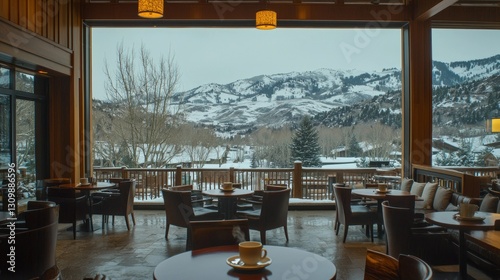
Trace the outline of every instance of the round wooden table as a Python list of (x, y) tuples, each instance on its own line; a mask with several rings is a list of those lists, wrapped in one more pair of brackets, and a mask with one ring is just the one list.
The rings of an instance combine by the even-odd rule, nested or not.
[(94, 184), (83, 185), (79, 183), (75, 183), (63, 184), (59, 185), (60, 188), (72, 188), (76, 190), (80, 190), (85, 192), (89, 192), (95, 190), (100, 190), (114, 187), (115, 185), (114, 183), (104, 182), (96, 182), (98, 183)]
[(262, 269), (254, 271), (242, 271), (234, 269), (226, 263), (227, 259), (232, 256), (238, 255), (238, 246), (227, 246), (214, 247), (193, 251), (188, 251), (171, 257), (163, 261), (156, 266), (153, 277), (157, 280), (223, 279), (257, 280), (266, 279), (312, 279), (316, 280), (329, 279), (336, 279), (336, 267), (331, 261), (319, 255), (295, 248), (265, 245), (263, 246), (267, 251), (267, 255), (272, 261), (270, 265)]
[(435, 212), (426, 214), (425, 218), (427, 222), (451, 229), (455, 229), (459, 230), (459, 260), (460, 276), (463, 280), (468, 278), (467, 269), (467, 253), (465, 232), (471, 230), (494, 230), (495, 220), (500, 220), (500, 214), (484, 212), (476, 212), (475, 216), (484, 217), (484, 220), (472, 221), (459, 220), (454, 217), (458, 213), (454, 211), (444, 211), (442, 212)]
[(233, 217), (236, 211), (236, 204), (237, 198), (242, 197), (250, 196), (254, 194), (253, 190), (234, 188), (233, 191), (223, 191), (220, 189), (216, 189), (206, 190), (201, 193), (206, 196), (215, 197), (218, 199), (218, 208), (220, 213), (224, 214), (225, 218), (229, 219)]

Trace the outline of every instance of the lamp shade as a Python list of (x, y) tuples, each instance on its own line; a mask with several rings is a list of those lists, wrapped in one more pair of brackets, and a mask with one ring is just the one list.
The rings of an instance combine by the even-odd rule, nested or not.
[(499, 133), (500, 131), (500, 118), (492, 118), (491, 120), (487, 120), (487, 130), (488, 132)]
[(256, 28), (259, 29), (264, 30), (268, 30), (276, 28), (277, 24), (277, 13), (273, 11), (269, 10), (261, 10), (256, 13)]
[(147, 18), (162, 18), (163, 16), (164, 4), (164, 0), (139, 0), (138, 3), (138, 14), (140, 17)]

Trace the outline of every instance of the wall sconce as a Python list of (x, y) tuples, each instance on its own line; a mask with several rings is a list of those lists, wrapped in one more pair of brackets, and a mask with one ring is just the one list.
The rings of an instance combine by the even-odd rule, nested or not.
[(487, 119), (486, 126), (487, 132), (498, 133), (500, 132), (500, 118), (493, 118), (488, 120)]

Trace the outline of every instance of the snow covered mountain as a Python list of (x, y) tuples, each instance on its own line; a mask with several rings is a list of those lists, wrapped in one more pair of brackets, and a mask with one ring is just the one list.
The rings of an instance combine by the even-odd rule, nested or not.
[[(274, 128), (289, 125), (296, 125), (304, 115), (311, 115), (315, 123), (330, 126), (347, 126), (366, 121), (377, 121), (393, 126), (401, 126), (401, 69), (392, 68), (369, 72), (350, 70), (319, 69), (312, 71), (283, 73), (257, 76), (232, 82), (228, 84), (205, 84), (184, 92), (179, 92), (174, 95), (174, 102), (181, 103), (185, 106), (187, 120), (203, 126), (212, 127), (222, 135), (245, 134), (262, 126)], [(484, 120), (484, 111), (500, 113), (500, 54), (489, 58), (447, 63), (433, 61), (434, 109), (434, 125), (458, 126), (465, 124), (472, 124)], [(106, 109), (102, 105), (98, 106), (102, 110), (113, 110), (111, 105)]]
[(315, 71), (285, 73), (270, 75), (263, 75), (236, 81), (227, 85), (213, 84), (207, 84), (175, 95), (176, 100), (186, 105), (188, 120), (200, 124), (217, 127), (219, 131), (230, 131), (242, 133), (260, 126), (279, 127), (295, 123), (305, 115), (313, 116), (320, 113), (370, 100), (375, 96), (385, 95), (387, 91), (397, 90), (401, 84), (400, 70), (394, 68), (370, 73), (355, 71), (345, 71), (329, 69), (319, 69)]

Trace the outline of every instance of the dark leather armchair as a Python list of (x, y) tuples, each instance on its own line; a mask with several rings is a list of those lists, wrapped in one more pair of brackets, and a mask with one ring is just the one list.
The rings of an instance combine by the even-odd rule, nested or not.
[(426, 262), (419, 258), (411, 255), (404, 255), (406, 254), (399, 255), (397, 259), (391, 256), (375, 251), (368, 249), (367, 252), (365, 266), (364, 280), (378, 280), (382, 279), (387, 280), (431, 280), (433, 277), (433, 272), (430, 266)]
[(162, 189), (162, 193), (163, 197), (166, 216), (166, 224), (165, 239), (168, 239), (168, 234), (170, 225), (187, 228), (189, 227), (189, 221), (198, 220), (220, 220), (224, 217), (216, 211), (201, 207), (193, 207), (192, 204), (191, 191), (179, 191), (168, 189)]
[(36, 192), (36, 196), (37, 200), (46, 200), (47, 198), (47, 188), (52, 187), (56, 187), (62, 184), (67, 184), (71, 183), (71, 179), (69, 178), (48, 178), (41, 181), (41, 189), (37, 189)]
[(56, 249), (58, 226), (57, 220), (56, 222), (40, 227), (23, 231), (17, 231), (15, 237), (15, 273), (11, 272), (7, 269), (10, 267), (8, 260), (11, 258), (7, 254), (10, 250), (11, 245), (8, 243), (9, 235), (4, 235), (0, 236), (0, 263), (0, 279), (60, 279), (60, 272), (56, 262)]
[(399, 280), (398, 270), (399, 268), (399, 263), (398, 259), (380, 252), (368, 249), (367, 251), (365, 263), (364, 280), (382, 280), (380, 279), (389, 280)]
[(260, 232), (261, 243), (266, 245), (266, 231), (269, 230), (283, 227), (287, 243), (289, 239), (288, 236), (287, 225), (288, 209), (290, 194), (290, 189), (284, 189), (276, 191), (264, 191), (262, 194), (262, 198), (261, 209), (255, 210), (238, 211), (236, 216), (248, 219), (250, 229), (257, 230)]
[(429, 264), (417, 257), (410, 255), (401, 254), (398, 259), (399, 263), (399, 267), (398, 271), (399, 279), (410, 280), (431, 280), (433, 277), (433, 273), (432, 269)]
[(92, 227), (92, 222), (90, 209), (87, 196), (84, 195), (74, 189), (70, 188), (49, 187), (47, 190), (47, 196), (49, 201), (52, 201), (59, 205), (59, 223), (72, 223), (73, 227), (73, 238), (76, 239), (76, 229), (77, 221), (81, 220), (85, 222), (90, 222), (90, 226)]
[(108, 216), (113, 216), (113, 226), (114, 224), (114, 216), (124, 216), (127, 228), (127, 230), (130, 230), (129, 214), (131, 217), (134, 226), (135, 224), (135, 220), (133, 207), (135, 192), (135, 187), (136, 183), (135, 180), (129, 180), (127, 181), (121, 181), (116, 189), (116, 192), (95, 192), (92, 196), (94, 202), (92, 208), (92, 214), (102, 214), (102, 223), (103, 229)]
[(352, 189), (348, 187), (334, 186), (334, 191), (336, 203), (336, 210), (339, 224), (336, 228), (336, 235), (338, 235), (340, 227), (340, 224), (344, 225), (344, 233), (343, 242), (345, 243), (348, 233), (348, 229), (350, 225), (365, 225), (371, 237), (371, 241), (373, 242), (373, 224), (378, 222), (378, 217), (376, 211), (365, 206), (359, 205), (351, 205), (351, 195)]
[(196, 250), (210, 247), (228, 245), (236, 245), (240, 242), (249, 240), (249, 227), (247, 219), (233, 219), (231, 220), (220, 220), (194, 221), (190, 221), (189, 230), (188, 228), (189, 235), (188, 239), (190, 240), (188, 247), (191, 250)]
[(431, 263), (437, 263), (440, 256), (447, 253), (449, 251), (447, 243), (447, 239), (450, 235), (445, 231), (436, 230), (433, 226), (429, 228), (423, 227), (413, 227), (413, 219), (414, 213), (408, 208), (394, 207), (389, 205), (388, 201), (382, 202), (382, 209), (387, 241), (387, 253), (394, 257), (399, 257), (400, 254), (411, 254), (423, 259)]

